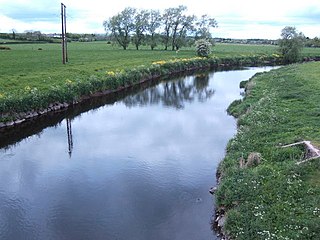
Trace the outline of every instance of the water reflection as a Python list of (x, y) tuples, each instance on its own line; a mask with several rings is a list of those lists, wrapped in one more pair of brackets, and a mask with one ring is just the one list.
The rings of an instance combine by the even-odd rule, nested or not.
[[(27, 121), (16, 127), (8, 129), (0, 129), (0, 148), (9, 148), (16, 145), (22, 140), (27, 138), (35, 134), (41, 135), (43, 129), (54, 126), (58, 126), (66, 119), (72, 119), (86, 112), (94, 110), (106, 105), (111, 105), (119, 101), (125, 102), (126, 106), (131, 107), (139, 105), (144, 106), (161, 103), (169, 107), (173, 107), (177, 109), (183, 108), (185, 102), (190, 102), (197, 98), (199, 101), (203, 101), (213, 96), (214, 90), (208, 88), (209, 78), (209, 73), (200, 73), (187, 77), (190, 80), (184, 84), (185, 76), (179, 78), (174, 80), (165, 80), (161, 81), (157, 80), (146, 82), (140, 85), (137, 85), (119, 92), (109, 94), (104, 96), (96, 97), (87, 100), (64, 111), (50, 113), (32, 121)], [(164, 96), (164, 92), (161, 89), (166, 89), (166, 93)], [(163, 85), (158, 86), (159, 82)], [(168, 85), (164, 88), (163, 84)], [(68, 146), (72, 146), (69, 142)]]
[(67, 118), (66, 117), (67, 132), (68, 146), (68, 151), (70, 159), (72, 155), (73, 145), (73, 137), (72, 130), (71, 119)]
[(212, 97), (214, 93), (214, 90), (208, 87), (209, 83), (209, 73), (201, 73), (187, 79), (183, 78), (174, 81), (170, 81), (144, 90), (136, 94), (126, 97), (123, 101), (125, 105), (129, 107), (162, 104), (163, 106), (176, 108), (177, 109), (183, 109), (186, 102), (190, 103), (197, 100), (202, 102)]

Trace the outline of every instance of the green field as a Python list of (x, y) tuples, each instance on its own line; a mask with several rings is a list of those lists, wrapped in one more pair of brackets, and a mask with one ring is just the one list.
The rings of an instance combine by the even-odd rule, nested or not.
[[(282, 145), (308, 140), (312, 142), (316, 147), (320, 147), (320, 80), (320, 62), (286, 66), (268, 73), (257, 75), (246, 84), (247, 94), (243, 101), (234, 102), (228, 109), (233, 115), (238, 116), (238, 133), (228, 144), (226, 157), (220, 167), (223, 177), (217, 195), (217, 203), (227, 209), (226, 232), (235, 239), (319, 239), (320, 233), (320, 162), (318, 158), (299, 165), (295, 164), (302, 159), (304, 150), (302, 146), (281, 148)], [(261, 154), (261, 163), (254, 167), (240, 168), (240, 158), (247, 159), (251, 152), (257, 152)]]
[[(265, 45), (216, 44), (210, 59), (196, 59), (195, 48), (188, 48), (177, 51), (151, 50), (145, 47), (138, 51), (131, 46), (126, 51), (105, 42), (91, 42), (87, 43), (73, 42), (68, 45), (69, 64), (62, 65), (61, 44), (4, 44), (12, 50), (0, 50), (0, 113), (0, 122), (9, 122), (16, 119), (25, 118), (21, 114), (32, 110), (41, 111), (53, 104), (77, 102), (81, 97), (105, 90), (113, 90), (136, 83), (143, 79), (161, 75), (166, 76), (176, 72), (183, 72), (189, 69), (207, 68), (211, 66), (226, 65), (248, 65), (263, 64), (267, 61), (280, 62), (282, 58), (278, 55), (276, 46)], [(304, 49), (303, 56), (320, 56), (320, 49)], [(154, 65), (154, 61), (161, 64)]]
[[(105, 42), (98, 42), (84, 43), (72, 42), (68, 47), (69, 63), (63, 66), (61, 62), (61, 46), (58, 44), (17, 44), (13, 45), (7, 44), (12, 50), (8, 51), (0, 51), (0, 93), (7, 93), (22, 89), (28, 86), (32, 88), (43, 89), (47, 89), (53, 84), (62, 84), (66, 79), (87, 78), (93, 74), (103, 74), (107, 71), (114, 71), (131, 68), (143, 65), (149, 65), (155, 61), (179, 58), (190, 58), (195, 57), (195, 53), (194, 49), (183, 49), (178, 52), (156, 50), (152, 51), (146, 48), (138, 51), (134, 50), (133, 46), (126, 51), (120, 49)], [(249, 45), (223, 44), (218, 44), (214, 47), (213, 56), (220, 57), (250, 56), (259, 55), (270, 55), (278, 50), (273, 46)], [(320, 49), (306, 49), (304, 54), (316, 55), (320, 55)]]
[[(154, 61), (174, 59), (175, 58), (190, 58), (196, 56), (193, 49), (182, 50), (178, 52), (144, 49), (137, 51), (132, 48), (125, 51), (104, 42), (80, 43), (75, 42), (68, 45), (69, 63), (63, 66), (61, 62), (61, 46), (58, 44), (35, 44), (5, 45), (13, 49), (10, 51), (0, 51), (0, 93), (13, 91), (25, 88), (26, 86), (35, 87), (39, 89), (46, 89), (52, 84), (57, 84), (62, 83), (67, 79), (72, 79), (81, 77), (88, 77), (93, 74), (105, 73), (107, 71), (113, 71), (125, 69), (143, 65), (149, 65)], [(214, 55), (220, 57), (231, 56), (263, 54), (271, 54), (277, 50), (271, 46), (221, 45), (214, 47)]]

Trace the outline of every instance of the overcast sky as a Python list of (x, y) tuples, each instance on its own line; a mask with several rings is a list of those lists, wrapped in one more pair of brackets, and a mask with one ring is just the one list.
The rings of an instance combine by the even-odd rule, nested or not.
[[(215, 18), (218, 23), (218, 27), (212, 32), (214, 37), (247, 38), (260, 38), (275, 39), (279, 38), (281, 29), (287, 26), (294, 26), (308, 37), (320, 37), (320, 0), (266, 0), (262, 1), (256, 0), (110, 0), (65, 0), (61, 1), (67, 6), (67, 31), (75, 33), (105, 33), (102, 25), (103, 21), (116, 14), (126, 7), (132, 7), (140, 9), (157, 9), (162, 10), (171, 7), (176, 7), (180, 5), (184, 5), (188, 7), (188, 13), (198, 15), (207, 14)], [(0, 0), (0, 32), (10, 32), (12, 28), (20, 32), (27, 30), (37, 30), (46, 33), (59, 33), (61, 28), (60, 17), (60, 0)]]

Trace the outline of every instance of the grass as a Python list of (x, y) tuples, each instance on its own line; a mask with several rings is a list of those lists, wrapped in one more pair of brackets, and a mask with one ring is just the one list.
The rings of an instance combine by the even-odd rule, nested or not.
[[(153, 51), (146, 50), (136, 51), (132, 49), (125, 51), (108, 45), (104, 42), (98, 42), (94, 43), (73, 43), (68, 45), (69, 59), (69, 63), (65, 65), (61, 65), (61, 46), (58, 44), (41, 44), (7, 45), (13, 50), (4, 52), (0, 52), (0, 73), (1, 77), (0, 84), (0, 92), (10, 92), (22, 89), (28, 86), (32, 88), (35, 87), (41, 90), (46, 90), (53, 84), (62, 84), (66, 79), (87, 78), (94, 74), (98, 75), (107, 71), (115, 71), (134, 67), (146, 64), (150, 64), (154, 61), (171, 59), (177, 56), (176, 52), (166, 51)], [(194, 57), (193, 51), (180, 51), (178, 57), (182, 58), (187, 57)], [(37, 50), (41, 48), (44, 50)]]
[[(302, 158), (303, 151), (300, 147), (284, 148), (279, 146), (303, 140), (309, 140), (319, 147), (320, 140), (320, 80), (320, 62), (304, 64), (290, 65), (267, 73), (255, 75), (246, 85), (246, 96), (243, 101), (237, 101), (228, 108), (229, 112), (238, 117), (238, 133), (228, 144), (226, 157), (219, 168), (223, 176), (221, 184), (217, 194), (217, 204), (227, 209), (227, 221), (225, 227), (226, 232), (232, 237), (238, 239), (318, 239), (320, 232), (320, 163), (318, 159), (299, 165), (295, 164)], [(261, 163), (257, 167), (239, 168), (239, 160), (242, 156), (245, 160), (250, 152), (260, 152), (262, 157)]]
[[(49, 103), (65, 101), (70, 102), (77, 99), (82, 94), (89, 94), (95, 91), (103, 90), (104, 88), (112, 90), (122, 85), (127, 85), (128, 81), (112, 79), (106, 79), (106, 72), (129, 72), (133, 69), (140, 69), (144, 67), (148, 71), (153, 62), (158, 61), (168, 61), (174, 59), (189, 59), (195, 57), (195, 49), (183, 49), (179, 52), (158, 50), (152, 51), (145, 47), (138, 51), (132, 46), (126, 51), (122, 50), (118, 47), (106, 44), (106, 42), (95, 42), (85, 43), (73, 42), (68, 45), (69, 64), (63, 65), (61, 62), (61, 44), (6, 44), (12, 50), (0, 51), (0, 112), (10, 112), (28, 111), (34, 109), (40, 109), (49, 105)], [(214, 49), (213, 53), (213, 57), (220, 59), (227, 59), (231, 65), (237, 63), (245, 63), (248, 59), (253, 62), (263, 62), (263, 58), (270, 58), (274, 57), (277, 50), (275, 46), (251, 45), (223, 44), (217, 44)], [(320, 55), (320, 49), (312, 49), (306, 54), (316, 55)], [(0, 121), (9, 120), (16, 117), (12, 117), (5, 115)], [(77, 88), (71, 83), (75, 83), (82, 86)], [(109, 83), (111, 81), (119, 82), (117, 84)], [(139, 75), (134, 71), (135, 78)], [(76, 89), (76, 93), (69, 92)], [(104, 80), (109, 81), (103, 83)]]
[[(136, 67), (142, 65), (148, 65), (155, 61), (172, 59), (177, 58), (190, 58), (196, 56), (193, 49), (182, 50), (178, 53), (170, 51), (163, 51), (159, 50), (151, 51), (147, 48), (137, 51), (132, 47), (125, 51), (102, 42), (82, 43), (75, 42), (68, 45), (69, 61), (67, 65), (61, 65), (61, 46), (58, 44), (27, 44), (5, 45), (13, 50), (9, 51), (0, 51), (0, 93), (11, 92), (28, 87), (47, 90), (53, 84), (62, 84), (66, 79), (87, 78), (94, 74), (104, 73), (106, 71), (114, 71)], [(253, 56), (258, 55), (270, 55), (276, 52), (276, 47), (272, 46), (250, 45), (224, 44), (216, 44), (213, 55), (217, 57)], [(307, 50), (309, 54), (320, 55), (320, 49)], [(40, 48), (44, 50), (37, 50)]]

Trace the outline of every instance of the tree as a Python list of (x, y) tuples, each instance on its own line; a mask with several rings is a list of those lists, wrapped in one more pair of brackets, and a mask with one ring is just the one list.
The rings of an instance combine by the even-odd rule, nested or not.
[(189, 32), (191, 36), (191, 33), (195, 30), (194, 25), (195, 19), (196, 21), (196, 16), (192, 15), (190, 16), (183, 16), (180, 28), (178, 28), (177, 33), (175, 36), (175, 40), (173, 42), (172, 50), (178, 50), (183, 46), (187, 45), (188, 35)]
[(312, 41), (312, 47), (320, 47), (320, 39), (317, 37), (315, 37)]
[(175, 49), (178, 36), (178, 33), (180, 25), (186, 21), (186, 16), (183, 15), (183, 12), (187, 10), (187, 7), (185, 6), (180, 5), (178, 8), (173, 8), (172, 15), (172, 38), (172, 50), (174, 51)]
[(196, 33), (195, 38), (196, 40), (201, 39), (211, 39), (212, 37), (211, 33), (210, 32), (211, 28), (213, 28), (217, 27), (217, 23), (215, 19), (213, 18), (211, 18), (207, 15), (202, 15), (195, 25), (196, 25)]
[(127, 8), (126, 8), (121, 12), (105, 21), (103, 24), (106, 31), (110, 31), (112, 36), (113, 36), (119, 45), (123, 47), (124, 50), (126, 50), (130, 42), (130, 35), (131, 33), (134, 29), (134, 18), (136, 10), (136, 9), (129, 7)]
[(196, 19), (195, 15), (188, 16), (183, 13), (187, 10), (186, 6), (181, 5), (176, 8), (170, 8), (166, 9), (163, 15), (164, 30), (163, 37), (163, 42), (165, 46), (166, 51), (171, 41), (172, 50), (178, 50), (181, 46), (185, 45), (187, 36), (189, 31), (194, 31), (194, 23)]
[(133, 21), (134, 31), (133, 42), (135, 45), (137, 50), (139, 50), (139, 47), (142, 43), (144, 36), (144, 34), (147, 28), (149, 16), (149, 12), (146, 10), (142, 10), (138, 12), (137, 12), (135, 16), (134, 17), (134, 23)]
[[(187, 7), (182, 5), (178, 7), (165, 9), (164, 13), (161, 15), (159, 11), (153, 10), (143, 10), (137, 11), (136, 9), (128, 7), (121, 12), (105, 21), (103, 24), (108, 36), (112, 37), (112, 39), (126, 50), (131, 41), (134, 44), (137, 50), (144, 43), (148, 43), (152, 50), (156, 47), (159, 39), (161, 39), (164, 45), (166, 51), (170, 45), (173, 51), (178, 50), (183, 46), (194, 44), (194, 39), (204, 38), (209, 39), (211, 38), (210, 29), (217, 26), (215, 19), (204, 15), (198, 20), (195, 15), (186, 15)], [(157, 32), (159, 29), (163, 29), (162, 33)]]
[(301, 50), (302, 50), (305, 37), (304, 36), (301, 32), (299, 33), (297, 32), (295, 27), (286, 26), (281, 32), (281, 37), (282, 37), (279, 41), (279, 50), (283, 57), (284, 64), (285, 63), (291, 63), (296, 62), (300, 59), (301, 55)]
[(149, 10), (149, 17), (146, 29), (147, 29), (148, 33), (149, 33), (148, 42), (152, 51), (157, 45), (157, 35), (156, 31), (161, 25), (161, 16), (160, 12), (155, 10), (151, 10), (150, 12)]
[(165, 9), (165, 11), (162, 17), (163, 19), (164, 28), (163, 37), (163, 42), (165, 46), (165, 50), (167, 50), (169, 45), (170, 37), (170, 33), (172, 28), (173, 22), (174, 8), (167, 8), (169, 9)]
[(12, 33), (12, 39), (15, 40), (16, 38), (16, 32), (18, 32), (14, 29), (11, 29)]

